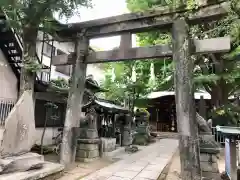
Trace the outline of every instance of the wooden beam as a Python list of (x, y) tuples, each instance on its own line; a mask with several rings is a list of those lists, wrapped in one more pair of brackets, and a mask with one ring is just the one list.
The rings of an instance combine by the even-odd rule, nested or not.
[[(167, 57), (171, 57), (172, 55), (172, 47), (169, 45), (159, 45), (157, 46), (146, 47), (128, 48), (122, 48), (125, 50), (118, 49), (107, 51), (102, 51), (94, 52), (89, 54), (86, 61), (88, 64), (95, 63), (112, 62), (117, 61), (132, 60), (145, 59), (149, 59)], [(195, 53), (199, 54), (208, 53), (213, 53), (228, 52), (230, 49), (230, 37), (223, 37), (221, 38), (217, 38), (200, 40), (196, 40), (192, 41), (194, 46), (193, 47), (193, 54)], [(73, 63), (75, 55), (71, 54), (68, 59), (68, 56), (61, 56), (63, 55), (53, 57), (53, 59), (52, 64), (57, 66), (58, 65), (68, 65)]]
[(182, 180), (201, 180), (200, 155), (198, 135), (198, 127), (196, 119), (195, 104), (194, 98), (193, 75), (194, 63), (191, 59), (189, 37), (188, 30), (188, 26), (184, 18), (178, 18), (173, 25), (173, 58), (175, 67), (174, 76), (175, 92), (176, 110), (177, 124), (179, 136), (179, 146), (181, 166), (181, 176)]
[(145, 12), (124, 14), (124, 15), (115, 16), (108, 18), (99, 19), (80, 23), (69, 24), (59, 32), (62, 36), (69, 37), (75, 36), (79, 32), (85, 31), (87, 28), (86, 34), (89, 38), (108, 36), (119, 35), (119, 33), (129, 32), (134, 33), (144, 32), (152, 30), (155, 28), (161, 29), (159, 28), (169, 29), (171, 28), (173, 21), (177, 15), (181, 15), (185, 13), (189, 14), (189, 24), (195, 24), (204, 21), (204, 22), (209, 21), (215, 20), (227, 14), (229, 9), (229, 3), (225, 2), (220, 3), (212, 5), (201, 6), (198, 10), (194, 11), (185, 9), (181, 9), (181, 8), (173, 10), (168, 8), (163, 10), (154, 10)]

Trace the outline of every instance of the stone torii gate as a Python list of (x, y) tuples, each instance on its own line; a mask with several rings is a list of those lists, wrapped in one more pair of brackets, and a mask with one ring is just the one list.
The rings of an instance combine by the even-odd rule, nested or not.
[[(226, 52), (230, 50), (230, 38), (228, 37), (200, 40), (193, 40), (189, 39), (189, 25), (199, 24), (200, 23), (219, 19), (228, 13), (229, 4), (225, 2), (215, 4), (202, 4), (195, 12), (185, 9), (176, 9), (174, 10), (166, 9), (159, 11), (150, 11), (142, 13), (133, 13), (85, 22), (80, 23), (70, 24), (61, 30), (58, 35), (66, 41), (75, 41), (75, 52), (69, 55), (60, 55), (53, 58), (53, 65), (73, 65), (72, 82), (68, 99), (61, 155), (61, 161), (66, 167), (75, 160), (76, 146), (73, 130), (75, 127), (79, 127), (79, 123), (81, 107), (81, 103), (84, 91), (84, 86), (87, 64), (96, 63), (112, 62), (130, 60), (148, 59), (166, 57), (173, 57), (175, 64), (175, 86), (176, 98), (177, 120), (179, 135), (179, 145), (181, 162), (182, 176), (182, 180), (201, 179), (201, 174), (199, 156), (198, 128), (196, 120), (195, 104), (193, 94), (193, 71), (194, 63), (190, 57), (193, 54), (201, 54)], [(162, 45), (147, 47), (142, 47), (132, 48), (131, 34), (136, 33), (154, 30), (159, 30), (163, 29), (171, 31), (172, 29), (173, 46), (169, 45)], [(94, 52), (89, 52), (89, 40), (92, 38), (110, 36), (121, 35), (121, 39), (120, 48), (115, 50)], [(187, 13), (187, 17), (183, 16)]]

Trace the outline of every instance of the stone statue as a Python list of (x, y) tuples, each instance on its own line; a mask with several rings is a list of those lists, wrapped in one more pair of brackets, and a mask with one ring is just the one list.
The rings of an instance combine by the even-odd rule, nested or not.
[(207, 121), (197, 113), (196, 114), (196, 118), (199, 128), (199, 137), (200, 153), (201, 159), (200, 157), (201, 163), (201, 167), (203, 176), (205, 177), (212, 178), (217, 176), (219, 172), (217, 164), (217, 155), (220, 151), (220, 144), (215, 141), (215, 137), (212, 134), (212, 121), (211, 119)]
[(147, 113), (145, 112), (140, 112), (138, 109), (135, 114), (136, 131), (137, 133), (134, 135), (133, 140), (133, 144), (142, 145), (146, 145), (151, 142), (151, 136), (149, 130), (149, 126), (148, 121), (149, 123), (149, 117)]
[(201, 134), (201, 132), (213, 134), (212, 133), (211, 127), (210, 127), (208, 122), (201, 116), (197, 113), (196, 114), (196, 118), (200, 132)]

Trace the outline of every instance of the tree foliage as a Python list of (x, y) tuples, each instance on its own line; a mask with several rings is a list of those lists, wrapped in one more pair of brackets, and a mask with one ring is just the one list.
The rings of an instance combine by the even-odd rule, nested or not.
[[(231, 37), (231, 49), (229, 53), (223, 53), (193, 56), (191, 59), (195, 61), (194, 76), (195, 88), (198, 89), (205, 90), (211, 94), (212, 98), (212, 107), (220, 109), (225, 107), (229, 107), (228, 98), (230, 95), (239, 94), (240, 78), (239, 54), (240, 52), (240, 2), (237, 0), (230, 0), (231, 6), (231, 10), (226, 18), (216, 21), (204, 23), (191, 27), (190, 32), (191, 38), (201, 39), (210, 38), (229, 36)], [(138, 64), (139, 71), (145, 72), (143, 74), (139, 74), (139, 79), (145, 79), (149, 78), (150, 71), (149, 68), (151, 62), (154, 62), (155, 67), (156, 81), (155, 86), (148, 89), (153, 90), (166, 90), (173, 89), (173, 77), (174, 65), (171, 59), (160, 59), (153, 61), (141, 61)], [(154, 8), (155, 9), (166, 7), (173, 8), (177, 4), (181, 4), (181, 1), (174, 1), (174, 3), (170, 0), (166, 1), (146, 0), (127, 0), (128, 9), (132, 12), (136, 12), (143, 11)], [(140, 46), (158, 45), (165, 44), (171, 44), (171, 35), (169, 32), (161, 31), (155, 31), (137, 34), (137, 39)], [(198, 8), (198, 2), (194, 0), (188, 0), (185, 6), (190, 9), (194, 9)]]
[(23, 67), (21, 71), (20, 91), (22, 92), (25, 90), (33, 90), (35, 68), (33, 68), (34, 70), (30, 72), (28, 71), (33, 67), (37, 67), (36, 47), (36, 43), (39, 31), (49, 32), (53, 33), (57, 27), (57, 23), (53, 17), (54, 13), (58, 13), (60, 18), (63, 17), (70, 17), (74, 14), (77, 13), (80, 6), (84, 6), (89, 7), (91, 4), (91, 0), (0, 0), (0, 6), (2, 11), (7, 17), (7, 22), (9, 26), (15, 29), (22, 38), (23, 42)]
[[(106, 98), (117, 101), (122, 102), (126, 99), (131, 99), (135, 96), (134, 98), (139, 98), (156, 89), (157, 87), (165, 85), (167, 89), (169, 83), (166, 81), (159, 82), (155, 80), (151, 80), (151, 64), (154, 64), (154, 70), (156, 79), (169, 77), (171, 68), (171, 62), (168, 60), (164, 61), (150, 60), (143, 61), (133, 61), (113, 63), (106, 63), (104, 68), (105, 74), (105, 81), (101, 82), (101, 86), (109, 91), (105, 93)], [(136, 82), (133, 82), (132, 79), (133, 67), (135, 67), (136, 77)]]

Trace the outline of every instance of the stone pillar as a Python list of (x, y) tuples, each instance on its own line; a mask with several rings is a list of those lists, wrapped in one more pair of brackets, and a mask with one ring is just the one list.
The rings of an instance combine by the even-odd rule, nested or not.
[(127, 114), (125, 117), (125, 123), (123, 128), (122, 143), (123, 146), (127, 146), (131, 145), (132, 138), (131, 135), (131, 122), (132, 118), (131, 115)]
[(189, 28), (187, 23), (184, 17), (180, 17), (175, 20), (173, 24), (173, 58), (175, 66), (174, 76), (175, 92), (176, 110), (177, 120), (177, 124), (179, 135), (179, 147), (181, 163), (181, 174), (182, 180), (201, 180), (201, 174), (199, 154), (200, 153), (199, 148), (198, 132), (198, 128), (196, 120), (196, 113), (194, 95), (193, 78), (193, 74), (194, 62), (191, 58), (190, 53)]
[(64, 126), (62, 143), (61, 148), (60, 159), (60, 163), (64, 165), (66, 167), (70, 166), (75, 160), (76, 152), (76, 146), (73, 132), (74, 127), (79, 127), (79, 122), (81, 114), (81, 104), (83, 97), (85, 85), (86, 75), (86, 71), (87, 65), (84, 61), (87, 54), (88, 53), (89, 41), (86, 37), (85, 37), (80, 36), (75, 45), (76, 59), (76, 61), (73, 65), (72, 79), (71, 86), (69, 91), (67, 105), (65, 122)]

